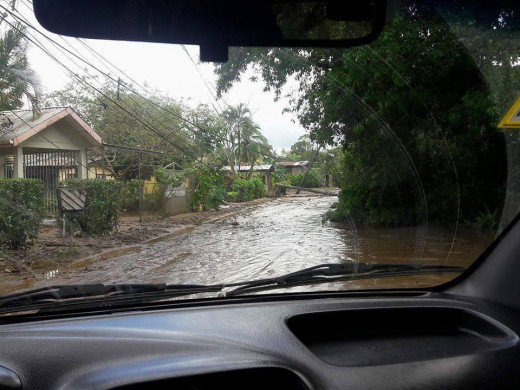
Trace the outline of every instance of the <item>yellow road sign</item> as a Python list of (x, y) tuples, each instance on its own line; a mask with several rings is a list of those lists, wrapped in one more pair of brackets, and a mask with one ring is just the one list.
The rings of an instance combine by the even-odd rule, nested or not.
[(498, 125), (498, 128), (520, 128), (520, 96), (511, 107), (502, 119)]

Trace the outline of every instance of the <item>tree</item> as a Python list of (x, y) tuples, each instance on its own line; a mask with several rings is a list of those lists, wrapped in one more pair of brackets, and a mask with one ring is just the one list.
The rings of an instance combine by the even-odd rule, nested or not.
[(30, 68), (27, 56), (27, 47), (26, 40), (23, 34), (26, 28), (21, 25), (16, 23), (15, 28), (6, 30), (0, 38), (0, 110), (9, 110), (18, 109), (24, 106), (24, 98), (27, 98), (31, 103), (33, 110), (37, 111), (40, 95), (40, 83), (37, 74)]
[(316, 153), (317, 146), (313, 144), (311, 140), (309, 134), (305, 134), (300, 136), (297, 142), (292, 145), (290, 151), (291, 155), (299, 156), (297, 160), (303, 160), (308, 161), (312, 160)]
[[(311, 140), (321, 145), (343, 145), (340, 204), (338, 209), (342, 217), (375, 224), (413, 224), (433, 220), (452, 225), (463, 219), (473, 219), (485, 208), (496, 209), (503, 203), (506, 174), (506, 164), (503, 134), (496, 129), (498, 114), (492, 93), (488, 88), (480, 70), (457, 34), (432, 6), (411, 2), (405, 3), (374, 44), (345, 50), (317, 49), (235, 49), (230, 52), (230, 61), (217, 67), (219, 93), (224, 93), (251, 65), (259, 70), (266, 86), (280, 96), (283, 87), (289, 79), (296, 79), (300, 86), (292, 97), (292, 108), (302, 125), (309, 131)], [(488, 73), (498, 72), (496, 58), (484, 53), (480, 58), (489, 69)], [(460, 0), (449, 12), (469, 9), (460, 5)], [(493, 30), (489, 20), (480, 22), (482, 28)], [(499, 20), (499, 14), (495, 13), (490, 20)], [(499, 29), (493, 33), (495, 38), (503, 32)], [(457, 28), (464, 29), (464, 25), (458, 23)]]
[[(71, 82), (63, 90), (54, 92), (46, 96), (44, 101), (48, 105), (59, 105), (70, 106), (79, 113), (82, 117), (103, 139), (105, 143), (163, 152), (165, 161), (174, 161), (180, 165), (184, 165), (197, 159), (198, 155), (194, 151), (197, 137), (193, 127), (179, 118), (191, 115), (190, 110), (181, 103), (167, 97), (156, 91), (148, 96), (141, 96), (124, 89), (120, 91), (118, 97), (114, 85), (106, 84), (101, 88), (103, 94), (99, 95), (85, 89), (81, 84)], [(112, 150), (108, 147), (107, 151), (116, 174), (122, 178), (130, 179), (138, 176), (139, 157), (138, 153), (131, 151)], [(163, 158), (155, 155), (141, 154), (142, 176), (150, 176), (153, 172), (153, 167), (161, 164)]]
[(225, 133), (224, 149), (228, 163), (231, 167), (232, 174), (235, 174), (234, 167), (243, 162), (247, 162), (252, 167), (257, 161), (261, 160), (263, 154), (270, 153), (271, 147), (266, 139), (262, 134), (258, 125), (253, 121), (249, 108), (243, 104), (228, 107), (223, 114), (223, 116), (227, 123), (227, 129)]

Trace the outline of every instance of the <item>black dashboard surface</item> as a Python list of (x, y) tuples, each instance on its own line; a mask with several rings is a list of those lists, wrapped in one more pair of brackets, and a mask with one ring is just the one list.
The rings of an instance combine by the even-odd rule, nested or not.
[[(136, 312), (2, 325), (0, 329), (0, 365), (16, 373), (20, 378), (23, 388), (66, 389), (111, 389), (131, 385), (135, 388), (151, 388), (173, 378), (198, 378), (205, 373), (209, 379), (204, 386), (194, 387), (184, 382), (171, 382), (171, 388), (221, 388), (222, 383), (227, 383), (229, 388), (261, 388), (360, 389), (518, 388), (520, 384), (520, 349), (517, 335), (520, 330), (520, 315), (512, 309), (484, 302), (436, 293), (423, 296), (313, 299), (235, 304)], [(394, 330), (403, 325), (406, 331), (399, 333)], [(298, 317), (306, 320), (293, 323)]]

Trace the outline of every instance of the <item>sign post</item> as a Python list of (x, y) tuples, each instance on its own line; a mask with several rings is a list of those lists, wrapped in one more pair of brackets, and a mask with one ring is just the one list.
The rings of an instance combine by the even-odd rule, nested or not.
[(520, 129), (520, 97), (519, 97), (504, 116), (498, 124), (498, 128), (504, 129), (507, 128), (515, 128)]

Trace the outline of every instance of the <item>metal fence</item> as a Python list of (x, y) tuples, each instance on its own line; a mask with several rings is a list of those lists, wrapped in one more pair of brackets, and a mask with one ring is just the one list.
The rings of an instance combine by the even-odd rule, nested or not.
[[(58, 202), (56, 194), (56, 189), (61, 181), (72, 178), (78, 178), (78, 173), (79, 157), (77, 151), (51, 151), (47, 152), (23, 154), (23, 176), (26, 178), (39, 179), (43, 181), (45, 188), (45, 198), (46, 214), (49, 216), (56, 216), (58, 212)], [(4, 170), (6, 178), (12, 178), (14, 170), (13, 161), (8, 160), (4, 164)]]
[[(167, 213), (172, 207), (182, 211), (182, 201), (180, 193), (184, 191), (182, 185), (175, 189), (158, 182), (156, 176), (157, 169), (164, 168), (165, 159), (163, 153), (111, 145), (95, 150), (89, 151), (87, 158), (87, 178), (94, 178), (106, 180), (116, 180), (122, 182), (122, 205), (121, 210), (123, 214), (137, 216), (141, 220), (148, 216)], [(78, 178), (80, 160), (78, 151), (47, 151), (47, 152), (23, 154), (23, 168), (24, 178), (41, 179), (45, 186), (45, 197), (46, 213), (48, 217), (57, 217), (59, 213), (56, 190), (62, 181), (73, 178)], [(4, 164), (4, 170), (6, 178), (13, 178), (14, 169), (12, 156), (8, 156)], [(172, 172), (175, 165), (170, 163), (165, 172)]]
[(94, 151), (89, 157), (89, 177), (107, 180), (116, 180), (122, 182), (122, 201), (121, 210), (124, 215), (138, 216), (140, 220), (148, 216), (164, 213), (164, 202), (165, 190), (164, 186), (157, 182), (155, 175), (157, 170), (164, 166), (164, 157), (163, 153), (134, 148), (111, 145), (106, 145), (101, 149)]

